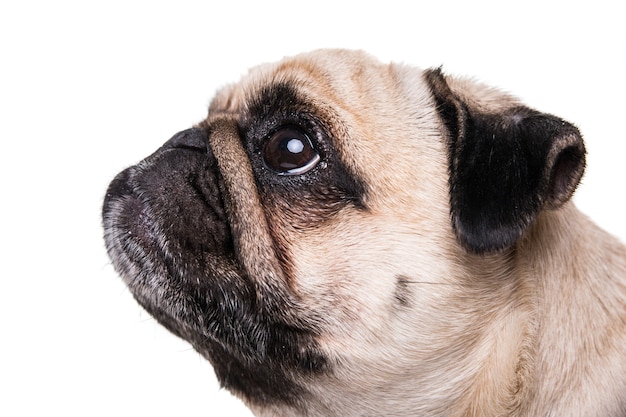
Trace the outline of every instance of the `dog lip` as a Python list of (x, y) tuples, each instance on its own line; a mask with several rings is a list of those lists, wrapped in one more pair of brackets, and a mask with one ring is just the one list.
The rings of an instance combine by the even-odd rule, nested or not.
[(104, 218), (111, 211), (114, 200), (121, 198), (120, 197), (132, 194), (132, 188), (129, 183), (131, 172), (131, 168), (128, 168), (117, 175), (111, 182), (109, 186), (105, 195), (102, 214)]
[(133, 189), (131, 181), (133, 167), (122, 172), (112, 181), (106, 194), (103, 206), (103, 223), (105, 235), (105, 243), (111, 258), (123, 277), (127, 279), (122, 271), (127, 271), (135, 264), (141, 268), (148, 260), (153, 261), (157, 258), (153, 256), (157, 250), (154, 231), (147, 205), (140, 198)]
[(144, 248), (154, 247), (155, 235), (152, 230), (152, 224), (145, 204), (137, 196), (126, 196), (120, 200), (123, 210), (123, 217), (126, 233), (127, 238), (132, 239)]

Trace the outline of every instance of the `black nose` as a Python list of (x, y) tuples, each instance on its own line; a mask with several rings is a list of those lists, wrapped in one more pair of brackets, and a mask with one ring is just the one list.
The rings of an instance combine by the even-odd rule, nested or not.
[(208, 149), (208, 139), (206, 130), (199, 128), (190, 128), (176, 134), (163, 145), (163, 148), (181, 148), (185, 149), (198, 150), (206, 152)]

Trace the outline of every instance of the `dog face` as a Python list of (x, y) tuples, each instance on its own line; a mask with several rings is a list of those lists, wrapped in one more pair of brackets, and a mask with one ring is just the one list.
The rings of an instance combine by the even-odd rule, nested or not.
[(240, 83), (222, 89), (212, 102), (207, 119), (195, 127), (177, 134), (147, 159), (119, 174), (108, 188), (103, 211), (106, 246), (116, 268), (139, 303), (163, 325), (187, 341), (211, 362), (221, 383), (260, 413), (323, 415), (393, 412), (402, 414), (457, 415), (473, 407), (496, 410), (519, 387), (520, 369), (532, 312), (525, 300), (529, 293), (514, 276), (513, 252), (545, 209), (556, 210), (569, 200), (584, 171), (584, 145), (576, 128), (558, 118), (529, 109), (510, 96), (469, 81), (447, 77), (438, 70), (423, 71), (401, 65), (385, 65), (358, 51), (316, 51), (253, 69)]

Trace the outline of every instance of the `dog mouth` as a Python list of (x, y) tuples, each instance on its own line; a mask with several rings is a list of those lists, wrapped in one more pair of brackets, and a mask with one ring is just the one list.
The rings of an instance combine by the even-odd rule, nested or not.
[(138, 271), (144, 269), (149, 260), (154, 260), (161, 251), (157, 242), (158, 232), (154, 229), (158, 226), (154, 218), (149, 212), (148, 206), (133, 189), (131, 182), (133, 169), (129, 168), (118, 175), (110, 185), (106, 195), (103, 211), (103, 220), (105, 232), (105, 240), (108, 252), (116, 267), (126, 281), (130, 284), (130, 276), (137, 275), (131, 272), (134, 268)]
[(102, 215), (106, 248), (116, 270), (122, 277), (138, 302), (152, 314), (159, 317), (173, 316), (170, 324), (191, 322), (200, 325), (201, 318), (207, 310), (206, 299), (210, 286), (219, 284), (206, 279), (225, 275), (240, 276), (240, 272), (232, 259), (233, 247), (231, 234), (220, 191), (220, 180), (214, 159), (207, 148), (206, 131), (195, 128), (178, 133), (153, 154), (139, 163), (121, 172), (111, 183), (105, 196)]

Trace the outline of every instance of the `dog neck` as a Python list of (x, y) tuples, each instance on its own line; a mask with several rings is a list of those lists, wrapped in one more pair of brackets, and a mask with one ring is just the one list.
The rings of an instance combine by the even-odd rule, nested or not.
[[(620, 365), (626, 352), (626, 248), (613, 237), (598, 227), (574, 207), (573, 203), (569, 203), (558, 211), (546, 211), (540, 215), (526, 237), (521, 241), (517, 251), (518, 266), (522, 274), (521, 281), (532, 296), (526, 298), (532, 302), (534, 336), (531, 340), (531, 355), (521, 379), (526, 395), (536, 399), (522, 403), (536, 407), (540, 404), (551, 408), (526, 410), (520, 415), (562, 415), (558, 410), (578, 409), (583, 416), (608, 415), (622, 415), (626, 401), (626, 370)], [(590, 403), (589, 398), (606, 398), (605, 404)], [(612, 381), (610, 385), (601, 382)]]

